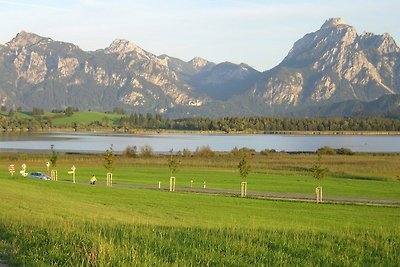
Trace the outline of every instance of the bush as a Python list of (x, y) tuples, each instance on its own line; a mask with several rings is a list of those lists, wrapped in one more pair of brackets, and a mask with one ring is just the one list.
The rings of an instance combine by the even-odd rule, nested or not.
[(137, 148), (136, 146), (127, 146), (123, 152), (123, 156), (131, 158), (136, 158), (138, 157), (138, 153)]
[(341, 155), (354, 155), (354, 153), (351, 149), (347, 148), (338, 148), (340, 149), (335, 149), (336, 154)]
[(254, 155), (256, 154), (256, 150), (254, 149), (249, 148), (245, 147), (243, 147), (239, 149), (236, 147), (234, 147), (231, 151), (231, 153), (235, 156), (241, 156), (250, 155)]
[(182, 156), (186, 158), (191, 157), (191, 153), (189, 149), (185, 148), (184, 150), (183, 148)]
[(336, 151), (332, 148), (328, 146), (326, 146), (319, 148), (316, 152), (317, 154), (322, 155), (335, 155), (336, 153)]
[(261, 150), (260, 153), (262, 155), (268, 155), (270, 153), (276, 153), (276, 150), (274, 149), (263, 149), (265, 150)]
[(154, 156), (153, 149), (150, 145), (146, 145), (140, 148), (140, 156), (146, 158), (150, 158)]
[(198, 157), (208, 158), (214, 156), (215, 153), (214, 153), (210, 147), (211, 146), (202, 146), (201, 148), (197, 147), (195, 152), (194, 153), (195, 156)]

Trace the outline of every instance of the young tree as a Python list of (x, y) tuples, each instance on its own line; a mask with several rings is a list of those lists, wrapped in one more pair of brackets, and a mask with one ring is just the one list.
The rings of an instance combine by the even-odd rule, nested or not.
[(173, 157), (173, 149), (171, 149), (170, 152), (170, 157), (168, 159), (168, 166), (170, 170), (170, 176), (172, 177), (178, 170), (178, 168), (181, 162)]
[(105, 154), (104, 155), (104, 167), (106, 168), (107, 172), (112, 173), (112, 172), (114, 169), (115, 156), (116, 156), (114, 151), (113, 149), (113, 145), (111, 144), (110, 148), (106, 150)]
[(51, 164), (52, 167), (56, 167), (56, 163), (58, 158), (58, 154), (57, 153), (54, 149), (54, 145), (52, 143), (51, 148), (51, 152), (49, 160), (50, 160)]
[(328, 172), (329, 170), (326, 168), (322, 168), (321, 162), (321, 158), (322, 158), (321, 154), (317, 153), (318, 157), (317, 163), (313, 165), (313, 166), (311, 169), (314, 178), (317, 179), (318, 183), (318, 187), (322, 187), (321, 186), (322, 181)]
[(246, 181), (248, 175), (251, 169), (251, 167), (249, 163), (247, 162), (246, 157), (247, 156), (243, 156), (237, 167), (238, 167), (240, 175), (242, 179), (242, 181)]

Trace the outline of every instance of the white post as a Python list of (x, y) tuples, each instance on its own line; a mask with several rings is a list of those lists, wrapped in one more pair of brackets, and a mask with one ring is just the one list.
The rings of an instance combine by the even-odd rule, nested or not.
[(161, 189), (161, 181), (159, 181), (158, 186), (159, 189)]
[(241, 197), (246, 197), (247, 195), (247, 182), (241, 182)]
[(193, 186), (193, 180), (191, 180), (190, 185), (191, 189)]
[(316, 202), (318, 203), (322, 203), (322, 187), (317, 187), (316, 190)]
[(170, 192), (175, 192), (176, 182), (176, 178), (174, 177), (170, 177)]
[(322, 187), (320, 187), (320, 193), (319, 191), (320, 195), (320, 203), (322, 203), (323, 202), (322, 197)]
[(112, 173), (107, 173), (107, 186), (112, 186)]
[(58, 177), (57, 170), (51, 170), (51, 180), (56, 181), (58, 181)]
[(76, 183), (75, 177), (75, 173), (76, 167), (74, 165), (71, 167), (72, 173), (73, 183)]

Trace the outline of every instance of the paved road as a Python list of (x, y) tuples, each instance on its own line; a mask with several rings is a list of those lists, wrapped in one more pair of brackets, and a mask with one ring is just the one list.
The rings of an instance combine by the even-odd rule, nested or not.
[[(267, 192), (262, 192), (248, 191), (246, 196), (250, 197), (272, 199), (282, 200), (303, 201), (311, 202), (315, 201), (315, 195), (311, 194), (291, 193)], [(384, 199), (358, 198), (351, 197), (331, 196), (323, 196), (323, 201), (325, 202), (336, 203), (341, 202), (370, 204), (381, 205), (400, 205), (400, 200)], [(241, 195), (239, 190), (230, 190), (218, 189), (181, 187), (177, 187), (175, 191), (180, 192), (191, 192), (198, 193), (215, 194), (237, 196)], [(144, 189), (148, 189), (169, 190), (169, 187), (162, 187), (159, 189), (158, 186), (143, 185), (125, 184), (113, 184), (113, 186), (117, 187), (140, 188)]]

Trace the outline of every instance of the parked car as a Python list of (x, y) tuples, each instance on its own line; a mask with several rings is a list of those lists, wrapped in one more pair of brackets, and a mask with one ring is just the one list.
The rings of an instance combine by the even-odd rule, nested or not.
[(28, 177), (40, 179), (47, 180), (51, 180), (51, 177), (41, 172), (33, 172), (29, 173)]

